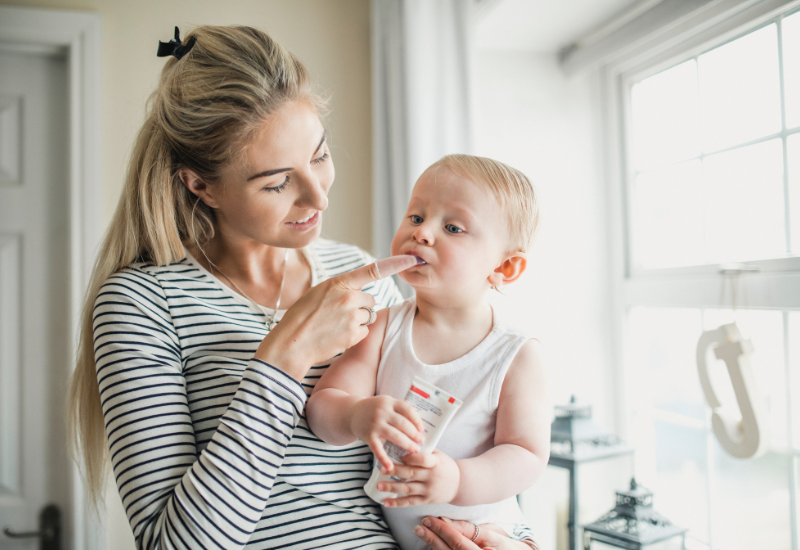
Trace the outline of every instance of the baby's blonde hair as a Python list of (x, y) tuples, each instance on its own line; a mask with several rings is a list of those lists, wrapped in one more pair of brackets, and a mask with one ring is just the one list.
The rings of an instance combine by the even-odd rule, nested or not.
[(508, 216), (509, 252), (527, 252), (537, 232), (539, 221), (539, 213), (537, 197), (532, 183), (522, 172), (499, 161), (483, 157), (461, 154), (446, 155), (427, 169), (435, 171), (441, 168), (446, 168), (459, 175), (487, 188), (497, 199)]

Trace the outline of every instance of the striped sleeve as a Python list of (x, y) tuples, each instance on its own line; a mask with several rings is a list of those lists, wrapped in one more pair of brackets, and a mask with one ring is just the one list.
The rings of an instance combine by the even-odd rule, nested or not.
[(278, 369), (254, 359), (249, 362), (232, 400), (207, 447), (198, 454), (187, 396), (180, 345), (164, 291), (157, 279), (141, 270), (128, 268), (112, 276), (102, 288), (95, 303), (94, 320), (95, 353), (101, 400), (116, 482), (139, 549), (217, 548), (234, 549), (244, 548), (262, 516), (293, 431), (300, 419), (306, 397), (301, 385)]

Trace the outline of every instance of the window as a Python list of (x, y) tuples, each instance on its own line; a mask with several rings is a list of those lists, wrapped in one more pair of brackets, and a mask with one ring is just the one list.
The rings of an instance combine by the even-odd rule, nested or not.
[[(621, 377), (626, 436), (636, 448), (636, 472), (643, 484), (655, 490), (655, 507), (674, 522), (690, 529), (687, 545), (690, 549), (743, 550), (751, 548), (798, 549), (798, 505), (800, 473), (800, 11), (759, 21), (732, 34), (720, 31), (717, 39), (680, 53), (680, 46), (671, 46), (671, 63), (639, 62), (635, 69), (619, 70), (624, 145), (625, 267), (618, 294), (624, 317), (623, 367)], [(767, 404), (770, 439), (766, 455), (750, 460), (735, 459), (724, 452), (712, 434), (709, 411), (698, 378), (694, 352), (701, 332), (735, 321), (756, 347), (753, 362), (760, 391)], [(713, 372), (715, 387), (728, 404), (737, 404), (726, 369), (721, 362)]]
[[(800, 178), (785, 167), (800, 164), (800, 88), (800, 53), (800, 14), (795, 14), (634, 83), (630, 89), (631, 117), (631, 201), (633, 268), (642, 270), (735, 261), (782, 257), (800, 252)], [(781, 49), (786, 70), (781, 77)]]

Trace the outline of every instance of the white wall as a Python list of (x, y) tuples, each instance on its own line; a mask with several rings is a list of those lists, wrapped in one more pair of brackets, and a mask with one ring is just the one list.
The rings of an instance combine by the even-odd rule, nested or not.
[[(542, 342), (547, 358), (553, 403), (567, 403), (572, 394), (594, 406), (594, 421), (610, 430), (614, 429), (613, 406), (611, 325), (606, 195), (603, 182), (599, 79), (593, 75), (568, 80), (559, 69), (555, 55), (506, 50), (479, 50), (477, 67), (476, 132), (476, 153), (505, 162), (523, 171), (532, 179), (539, 195), (542, 215), (539, 235), (529, 255), (528, 272), (493, 299), (517, 325)], [(556, 546), (556, 523), (566, 525), (566, 472), (549, 467), (537, 485), (524, 496), (525, 507), (543, 548), (565, 547), (565, 531), (559, 532)], [(586, 497), (582, 522), (593, 521), (599, 513), (613, 506), (613, 489), (623, 487), (628, 470), (626, 462), (607, 473), (602, 467), (587, 470), (580, 488)]]

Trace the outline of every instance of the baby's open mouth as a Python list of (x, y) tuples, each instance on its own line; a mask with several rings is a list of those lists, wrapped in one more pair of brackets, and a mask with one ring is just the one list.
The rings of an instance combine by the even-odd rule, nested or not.
[(420, 257), (415, 255), (415, 257), (417, 261), (416, 265), (424, 265), (428, 263)]

